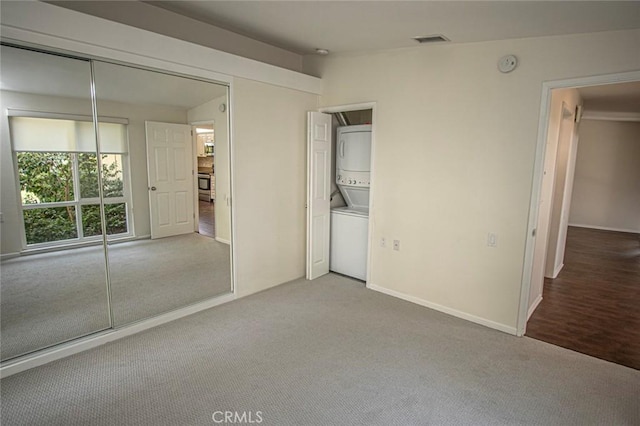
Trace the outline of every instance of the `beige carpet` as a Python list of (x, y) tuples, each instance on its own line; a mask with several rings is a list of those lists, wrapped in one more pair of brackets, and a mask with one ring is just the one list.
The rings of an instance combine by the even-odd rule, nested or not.
[(211, 309), (77, 355), (5, 379), (0, 383), (2, 424), (93, 425), (212, 425), (214, 413), (223, 411), (259, 414), (265, 425), (640, 425), (640, 372), (527, 338), (518, 338), (363, 288), (362, 283), (332, 274), (311, 282), (299, 280)]
[[(47, 346), (109, 328), (108, 296), (102, 247), (88, 247), (34, 255), (3, 261), (0, 270), (0, 355), (3, 360)], [(155, 240), (146, 240), (110, 245), (109, 250), (113, 320), (116, 327), (147, 318), (231, 291), (229, 246), (198, 234), (191, 234)]]

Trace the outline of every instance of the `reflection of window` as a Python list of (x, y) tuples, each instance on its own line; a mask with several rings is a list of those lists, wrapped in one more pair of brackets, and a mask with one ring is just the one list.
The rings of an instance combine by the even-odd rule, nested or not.
[(108, 150), (100, 154), (100, 166), (95, 150), (92, 122), (75, 120), (13, 116), (11, 120), (12, 142), (17, 161), (25, 237), (27, 245), (68, 243), (72, 241), (88, 241), (98, 239), (102, 234), (98, 172), (101, 171), (102, 189), (107, 236), (130, 236), (132, 226), (129, 213), (130, 197), (128, 178), (128, 157), (126, 147), (126, 125), (117, 123), (99, 123), (101, 146)]

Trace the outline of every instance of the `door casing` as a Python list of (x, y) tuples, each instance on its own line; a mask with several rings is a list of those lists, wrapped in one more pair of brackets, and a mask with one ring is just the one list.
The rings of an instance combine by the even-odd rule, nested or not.
[(533, 263), (535, 244), (535, 233), (538, 220), (540, 194), (544, 167), (545, 151), (549, 122), (549, 114), (551, 103), (551, 90), (556, 89), (578, 88), (590, 86), (640, 81), (640, 71), (628, 72), (595, 76), (551, 81), (546, 81), (542, 83), (541, 103), (538, 130), (538, 137), (536, 146), (528, 221), (521, 281), (520, 300), (518, 312), (516, 336), (524, 336), (526, 329)]

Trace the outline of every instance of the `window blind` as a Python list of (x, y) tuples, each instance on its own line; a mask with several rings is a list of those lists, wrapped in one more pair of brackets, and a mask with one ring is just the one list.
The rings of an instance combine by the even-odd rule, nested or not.
[[(95, 134), (92, 122), (75, 120), (48, 118), (12, 116), (10, 120), (11, 137), (14, 151), (74, 152), (96, 152)], [(105, 122), (99, 122), (100, 149), (101, 153), (123, 154), (127, 152), (127, 133), (125, 124)]]

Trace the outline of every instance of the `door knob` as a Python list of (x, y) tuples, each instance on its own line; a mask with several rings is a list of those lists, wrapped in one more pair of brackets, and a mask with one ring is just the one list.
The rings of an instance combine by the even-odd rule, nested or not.
[(156, 191), (157, 188), (154, 186), (153, 186), (149, 189), (152, 191)]

